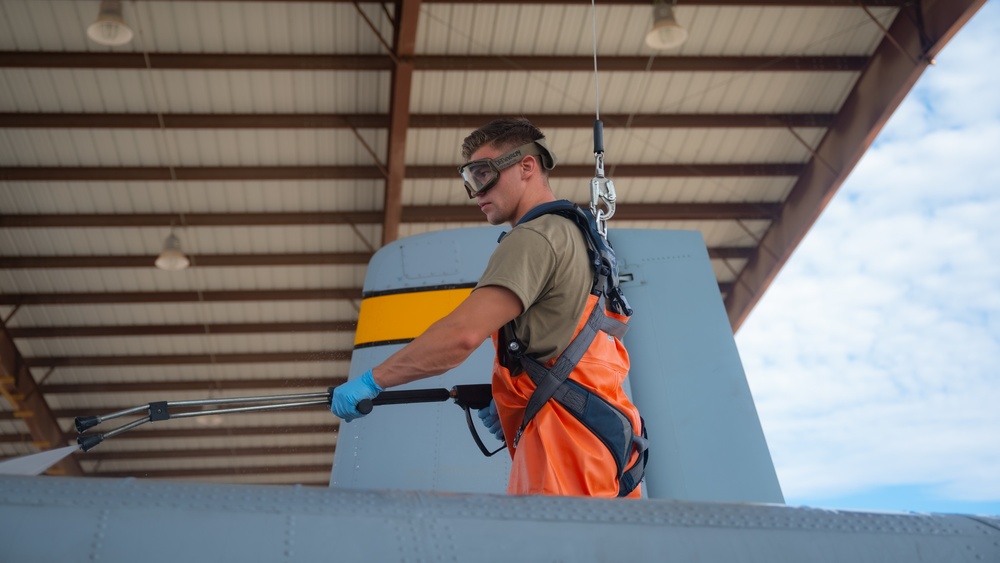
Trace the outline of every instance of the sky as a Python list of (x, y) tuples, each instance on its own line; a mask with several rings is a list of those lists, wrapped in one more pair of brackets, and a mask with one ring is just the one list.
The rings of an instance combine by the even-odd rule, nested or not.
[(936, 57), (936, 65), (928, 68), (797, 249), (738, 332), (736, 340), (787, 504), (847, 509), (1000, 514), (1000, 62), (1000, 2), (988, 2)]

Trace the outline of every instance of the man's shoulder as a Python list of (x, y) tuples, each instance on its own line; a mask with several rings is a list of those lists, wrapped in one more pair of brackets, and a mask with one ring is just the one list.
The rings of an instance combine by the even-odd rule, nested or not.
[(579, 228), (571, 219), (554, 213), (549, 213), (536, 218), (526, 223), (517, 226), (514, 230), (521, 229), (539, 234), (550, 241), (555, 237), (564, 237), (568, 233), (578, 232)]

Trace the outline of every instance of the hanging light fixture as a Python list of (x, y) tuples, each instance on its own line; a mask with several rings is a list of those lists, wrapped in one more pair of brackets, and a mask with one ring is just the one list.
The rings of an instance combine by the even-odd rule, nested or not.
[(100, 6), (98, 17), (87, 29), (87, 34), (90, 39), (99, 44), (109, 46), (119, 46), (129, 43), (133, 37), (133, 31), (125, 22), (122, 13), (121, 0), (102, 0)]
[(657, 50), (667, 50), (679, 48), (687, 39), (688, 33), (677, 21), (673, 12), (676, 0), (655, 0), (653, 7), (653, 17), (654, 21), (652, 29), (646, 34), (645, 41), (648, 46)]
[(190, 263), (189, 258), (182, 252), (179, 238), (174, 233), (171, 227), (171, 232), (165, 240), (163, 249), (155, 262), (156, 267), (164, 270), (173, 271), (182, 270), (188, 267)]

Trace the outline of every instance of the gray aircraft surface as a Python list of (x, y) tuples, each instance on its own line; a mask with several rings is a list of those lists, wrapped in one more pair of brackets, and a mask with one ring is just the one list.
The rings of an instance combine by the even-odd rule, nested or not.
[[(650, 453), (642, 501), (503, 495), (511, 462), (506, 452), (487, 458), (474, 446), (461, 409), (434, 403), (376, 406), (370, 415), (340, 428), (329, 489), (297, 486), (210, 485), (147, 480), (8, 476), (0, 478), (0, 562), (128, 561), (168, 562), (185, 561), (630, 561), (951, 561), (1000, 562), (1000, 518), (995, 516), (854, 512), (785, 505), (701, 235), (690, 231), (612, 230), (609, 237), (617, 250), (623, 287), (635, 311), (626, 341), (633, 362), (626, 389), (643, 414), (649, 431)], [(501, 230), (489, 227), (435, 232), (404, 239), (378, 250), (368, 268), (350, 377), (355, 377), (392, 353), (469, 292), (483, 269)], [(402, 389), (488, 383), (494, 354), (488, 341), (459, 367), (441, 376)], [(479, 434), (493, 439), (473, 416)]]

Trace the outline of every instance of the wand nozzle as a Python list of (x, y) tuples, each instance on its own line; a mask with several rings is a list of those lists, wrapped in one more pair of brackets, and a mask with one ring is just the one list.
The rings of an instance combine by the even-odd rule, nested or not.
[(82, 433), (91, 428), (97, 425), (101, 422), (101, 418), (97, 416), (86, 416), (82, 417), (77, 417), (75, 420), (75, 426), (78, 432), (78, 433)]
[(105, 436), (104, 434), (93, 434), (95, 435), (79, 436), (76, 441), (80, 445), (84, 452), (86, 452), (100, 444), (104, 440)]

